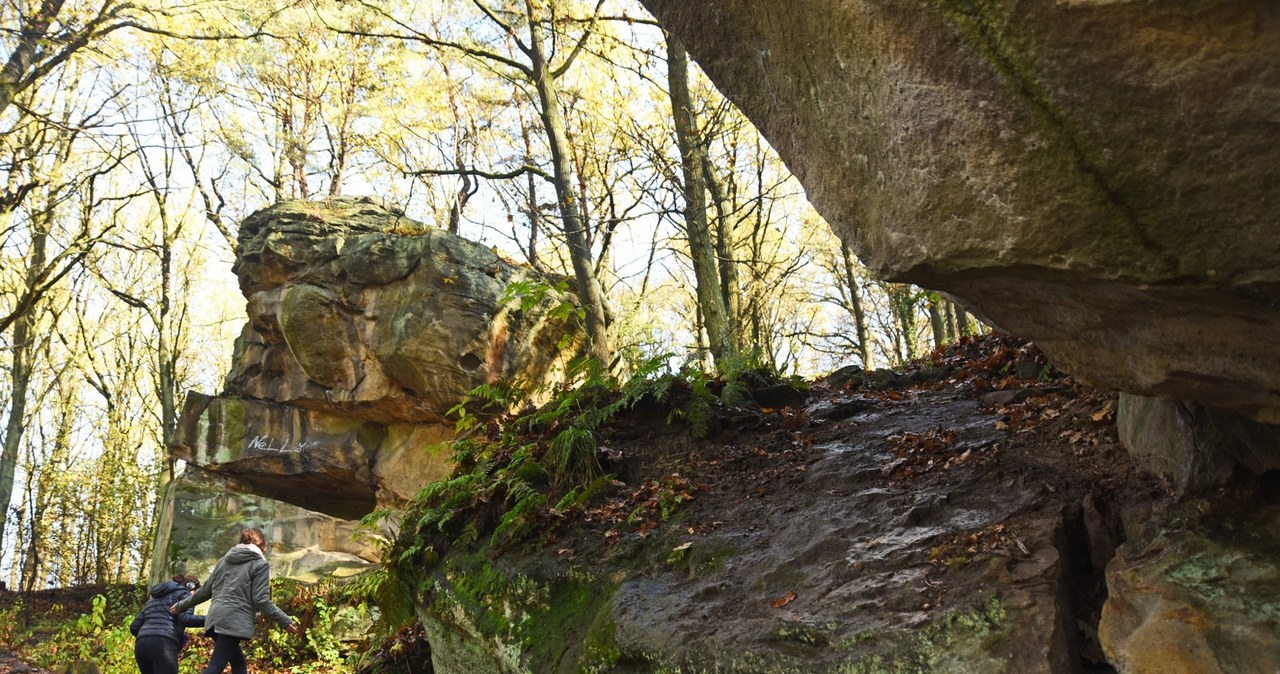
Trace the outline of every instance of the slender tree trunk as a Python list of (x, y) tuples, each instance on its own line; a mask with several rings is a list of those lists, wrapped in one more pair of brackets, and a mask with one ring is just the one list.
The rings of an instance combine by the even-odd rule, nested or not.
[(914, 301), (906, 286), (891, 284), (888, 290), (893, 315), (896, 326), (895, 335), (896, 355), (899, 361), (896, 365), (910, 361), (916, 358)]
[(955, 304), (955, 313), (956, 331), (958, 336), (963, 337), (973, 334), (973, 328), (971, 324), (968, 312), (962, 306)]
[(841, 251), (845, 276), (845, 282), (849, 295), (849, 309), (854, 319), (859, 356), (864, 370), (871, 370), (871, 354), (869, 334), (865, 312), (861, 298), (861, 289), (854, 269), (852, 252), (847, 245), (842, 245)]
[(725, 194), (708, 162), (704, 150), (703, 155), (702, 170), (706, 186), (711, 196), (715, 211), (715, 245), (719, 266), (720, 284), (729, 324), (733, 332), (734, 342), (740, 349), (742, 343), (741, 314), (741, 290), (734, 252), (734, 228), (725, 211)]
[[(33, 371), (34, 350), (33, 343), (38, 313), (31, 309), (18, 318), (13, 327), (12, 371), (11, 376), (12, 388), (9, 413), (0, 458), (0, 507), (4, 510), (0, 517), (0, 541), (3, 541), (15, 479), (18, 454), (23, 436), (28, 391)], [(38, 282), (38, 275), (46, 263), (48, 232), (46, 223), (40, 218), (33, 222), (31, 251), (28, 260), (26, 292), (33, 293)]]
[[(537, 178), (533, 172), (528, 172), (526, 176), (527, 184), (527, 213), (529, 228), (528, 246), (526, 255), (531, 268), (540, 269), (537, 250), (540, 224), (539, 219), (539, 210), (537, 198)], [(529, 127), (525, 120), (524, 115), (523, 97), (517, 97), (521, 102), (518, 107), (522, 138), (524, 146), (524, 160), (526, 164), (533, 165), (533, 148), (531, 135)]]
[(689, 90), (687, 54), (678, 39), (668, 36), (668, 79), (675, 132), (682, 167), (685, 227), (695, 279), (698, 304), (704, 319), (711, 354), (717, 366), (723, 366), (726, 359), (736, 357), (737, 349), (721, 284), (721, 276), (708, 223), (703, 170), (704, 159), (698, 137), (697, 123)]
[(934, 298), (929, 300), (927, 304), (933, 338), (933, 344), (935, 349), (941, 349), (946, 342), (946, 323), (941, 303), (944, 301), (935, 296)]
[(330, 177), (329, 196), (340, 196), (344, 182), (350, 148), (350, 130), (352, 119), (352, 112), (357, 96), (357, 81), (358, 77), (353, 66), (349, 84), (343, 89), (343, 109), (341, 113), (338, 128), (338, 138), (335, 145), (331, 139), (333, 150), (331, 164), (332, 173)]
[(459, 234), (461, 218), (468, 200), (474, 193), (471, 177), (465, 173), (466, 165), (464, 154), (463, 133), (464, 125), (451, 75), (447, 61), (442, 61), (442, 68), (448, 84), (447, 89), (447, 97), (453, 118), (454, 132), (454, 158), (457, 169), (463, 172), (461, 176), (461, 185), (450, 208), (448, 224), (448, 231), (455, 235)]
[(944, 324), (946, 331), (946, 341), (953, 344), (958, 338), (955, 320), (955, 304), (948, 300), (944, 300), (943, 304), (944, 312)]
[(560, 106), (555, 78), (550, 69), (546, 54), (544, 29), (535, 17), (531, 0), (526, 0), (527, 13), (530, 24), (530, 52), (534, 83), (539, 95), (541, 116), (552, 157), (554, 184), (571, 261), (575, 275), (578, 295), (586, 314), (586, 330), (592, 356), (607, 366), (611, 357), (611, 351), (603, 294), (595, 274), (591, 250), (584, 223), (577, 204), (572, 179), (569, 148)]

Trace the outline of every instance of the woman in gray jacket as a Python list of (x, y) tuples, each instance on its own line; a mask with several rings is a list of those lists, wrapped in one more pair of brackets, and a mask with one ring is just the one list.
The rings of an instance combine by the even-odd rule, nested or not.
[(214, 639), (214, 647), (211, 659), (203, 674), (221, 674), (229, 662), (233, 674), (247, 674), (247, 665), (241, 645), (242, 641), (253, 638), (256, 613), (261, 612), (291, 633), (297, 633), (298, 629), (293, 620), (273, 603), (270, 596), (270, 568), (265, 559), (266, 540), (259, 529), (249, 528), (240, 533), (240, 542), (221, 558), (205, 583), (192, 595), (174, 605), (170, 610), (173, 615), (212, 598), (211, 606), (205, 619), (206, 634)]

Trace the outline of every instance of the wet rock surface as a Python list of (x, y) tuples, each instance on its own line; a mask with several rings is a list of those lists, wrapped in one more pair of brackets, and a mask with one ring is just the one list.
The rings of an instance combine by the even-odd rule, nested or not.
[[(1067, 671), (1067, 625), (1057, 625), (1058, 613), (1066, 614), (1063, 571), (1055, 539), (1062, 536), (1064, 505), (1040, 478), (988, 469), (1004, 433), (995, 428), (999, 415), (981, 412), (976, 403), (942, 394), (924, 394), (912, 400), (880, 405), (815, 434), (829, 438), (812, 446), (811, 460), (778, 491), (734, 503), (728, 512), (705, 513), (696, 505), (688, 517), (715, 517), (705, 534), (679, 537), (691, 544), (667, 570), (623, 582), (613, 603), (621, 650), (655, 654), (694, 671), (709, 670), (731, 653), (739, 671), (750, 671), (753, 660), (780, 671), (836, 671), (855, 662), (879, 666), (920, 657), (940, 671), (1004, 671), (1011, 660), (1027, 661), (1029, 671)], [(947, 433), (948, 441), (929, 459), (931, 476), (919, 481), (904, 476), (915, 459), (898, 451), (908, 433)], [(969, 553), (956, 539), (1000, 527), (1006, 558)], [(940, 626), (947, 615), (965, 615), (973, 624)], [(962, 588), (947, 574), (948, 563), (965, 576)], [(990, 650), (985, 643), (998, 640), (1005, 645)]]
[[(1157, 480), (1139, 474), (1115, 434), (1116, 399), (1065, 379), (1021, 379), (1012, 374), (1032, 353), (989, 341), (958, 362), (927, 365), (928, 377), (911, 374), (878, 389), (815, 386), (801, 406), (736, 417), (703, 442), (642, 419), (619, 423), (619, 437), (648, 427), (645, 438), (607, 442), (622, 476), (616, 493), (585, 513), (585, 523), (557, 528), (544, 547), (536, 542), (481, 559), (462, 553), (445, 561), (421, 610), (438, 672), (531, 672), (588, 670), (610, 672), (1113, 672), (1096, 634), (1106, 590), (1103, 572), (1118, 546), (1167, 509), (1172, 500)], [(537, 645), (542, 624), (552, 638), (583, 645), (546, 652)], [(677, 495), (683, 500), (664, 521), (660, 502)]]

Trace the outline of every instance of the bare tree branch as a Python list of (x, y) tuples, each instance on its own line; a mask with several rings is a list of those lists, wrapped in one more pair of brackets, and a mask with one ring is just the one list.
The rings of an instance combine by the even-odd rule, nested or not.
[(537, 175), (548, 181), (555, 180), (552, 176), (536, 166), (525, 165), (509, 171), (503, 172), (492, 172), (475, 169), (458, 168), (454, 169), (425, 169), (413, 171), (405, 171), (404, 175), (417, 177), (426, 176), (465, 176), (496, 180), (512, 179), (529, 174)]
[(593, 12), (592, 17), (579, 40), (561, 65), (552, 71), (553, 78), (560, 78), (571, 66), (577, 57), (582, 51), (586, 43), (594, 32), (594, 30), (600, 10), (604, 3), (604, 0), (599, 0)]

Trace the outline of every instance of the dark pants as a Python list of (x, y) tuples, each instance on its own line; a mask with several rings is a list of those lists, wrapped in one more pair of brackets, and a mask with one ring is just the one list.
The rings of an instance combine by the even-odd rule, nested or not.
[(210, 662), (207, 667), (203, 670), (203, 674), (222, 674), (229, 662), (233, 674), (247, 674), (247, 663), (241, 646), (242, 638), (212, 633), (211, 635), (214, 639), (214, 646)]
[(138, 638), (135, 643), (135, 658), (141, 674), (178, 674), (178, 644), (174, 640), (159, 636), (144, 636)]

